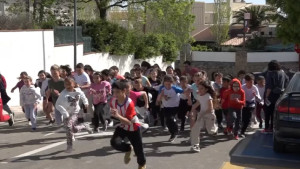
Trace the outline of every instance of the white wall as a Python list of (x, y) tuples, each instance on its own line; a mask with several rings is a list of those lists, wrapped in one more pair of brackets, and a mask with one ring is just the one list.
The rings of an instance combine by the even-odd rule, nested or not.
[[(7, 88), (7, 92), (12, 99), (9, 103), (10, 106), (14, 106), (19, 105), (19, 93), (17, 89), (14, 93), (10, 93), (11, 88), (15, 86), (18, 81), (17, 77), (19, 77), (20, 72), (25, 71), (34, 79), (38, 79), (37, 73), (41, 70), (45, 70), (50, 73), (50, 68), (52, 64), (64, 65), (69, 64), (73, 69), (74, 65), (74, 49), (73, 45), (65, 46), (60, 46), (54, 47), (54, 37), (53, 30), (40, 30), (32, 31), (26, 30), (28, 31), (0, 31), (0, 73), (6, 78), (8, 87)], [(119, 66), (121, 75), (129, 71), (135, 63), (140, 63), (144, 60), (135, 60), (133, 56), (112, 56), (106, 53), (94, 53), (86, 55), (83, 55), (83, 44), (79, 44), (77, 47), (77, 63), (81, 62), (85, 64), (90, 64), (95, 70), (99, 70), (107, 69), (114, 65)], [(152, 65), (157, 63), (164, 71), (168, 65), (172, 65), (174, 68), (174, 63), (171, 64), (162, 62), (162, 56), (160, 56), (146, 60)]]
[[(9, 95), (12, 99), (9, 103), (9, 105), (17, 105), (19, 101), (19, 95), (18, 88), (13, 94), (9, 92), (16, 84), (18, 81), (17, 76), (18, 78), (21, 71), (26, 71), (34, 80), (37, 76), (38, 71), (44, 69), (43, 65), (43, 35), (43, 31), (31, 31), (25, 32), (0, 32), (0, 71), (2, 75), (6, 78), (8, 87), (7, 87)], [(50, 35), (47, 30), (45, 36)], [(53, 30), (52, 35), (53, 37)]]
[(205, 61), (222, 62), (235, 62), (236, 53), (234, 52), (205, 52), (193, 51), (192, 54), (192, 61)]
[(252, 53), (248, 53), (247, 56), (247, 62), (270, 62), (272, 60), (276, 60), (280, 62), (298, 62), (299, 60), (299, 55), (295, 52), (254, 52)]

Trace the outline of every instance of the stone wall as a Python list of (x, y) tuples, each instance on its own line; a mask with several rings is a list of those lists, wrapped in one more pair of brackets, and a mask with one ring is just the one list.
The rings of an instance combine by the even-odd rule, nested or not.
[[(293, 52), (264, 52), (248, 53), (241, 51), (235, 53), (229, 52), (193, 52), (193, 56), (191, 60), (192, 66), (196, 67), (203, 70), (207, 71), (209, 77), (211, 78), (211, 74), (218, 71), (224, 74), (229, 74), (236, 75), (239, 70), (244, 70), (247, 72), (261, 72), (267, 69), (268, 63), (272, 60), (278, 60), (282, 66), (284, 70), (290, 69), (294, 71), (299, 71), (299, 57), (297, 53)], [(175, 61), (176, 68), (179, 68), (179, 61)]]

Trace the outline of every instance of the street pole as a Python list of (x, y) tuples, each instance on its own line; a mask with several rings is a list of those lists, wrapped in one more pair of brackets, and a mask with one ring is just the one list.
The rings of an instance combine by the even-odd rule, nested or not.
[(74, 0), (74, 70), (75, 70), (77, 62), (77, 0)]

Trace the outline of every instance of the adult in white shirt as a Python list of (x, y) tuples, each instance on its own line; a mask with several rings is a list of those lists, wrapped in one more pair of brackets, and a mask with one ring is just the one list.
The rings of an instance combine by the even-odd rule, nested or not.
[[(88, 105), (87, 109), (83, 109), (85, 114), (86, 112), (87, 114), (87, 116), (85, 116), (85, 120), (89, 120), (88, 121), (92, 120), (93, 116), (93, 110), (92, 97), (89, 93), (89, 89), (91, 84), (91, 81), (88, 74), (84, 71), (84, 66), (82, 63), (78, 63), (76, 66), (76, 72), (74, 76), (75, 81), (80, 89), (83, 91), (88, 100)], [(82, 118), (84, 118), (82, 111), (81, 111), (79, 115), (79, 121), (82, 122)], [(80, 104), (82, 108), (85, 108), (81, 103)]]

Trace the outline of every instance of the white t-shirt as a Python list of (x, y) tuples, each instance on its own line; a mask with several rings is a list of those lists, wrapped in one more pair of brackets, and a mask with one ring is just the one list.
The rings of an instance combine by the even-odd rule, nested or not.
[(41, 82), (41, 86), (38, 86), (39, 82), (40, 84), (40, 79), (37, 80), (36, 83), (37, 86), (40, 87), (40, 93), (42, 97), (46, 97), (46, 89), (48, 88), (48, 84), (49, 78), (46, 78), (45, 80)]
[(256, 99), (255, 96), (253, 94), (254, 91), (260, 100), (261, 99), (260, 94), (257, 87), (254, 85), (249, 89), (249, 87), (248, 89), (245, 83), (243, 86), (242, 84), (242, 89), (243, 89), (245, 93), (246, 101), (250, 102), (254, 102), (254, 104)]
[(74, 76), (75, 81), (78, 85), (83, 86), (81, 85), (86, 85), (87, 82), (87, 84), (91, 84), (91, 83), (90, 79), (87, 73), (84, 72), (80, 75), (77, 74), (77, 72)]
[(179, 105), (179, 103), (180, 99), (179, 94), (183, 92), (183, 90), (181, 88), (174, 86), (171, 87), (171, 89), (167, 89), (163, 86), (162, 86), (159, 92), (160, 94), (163, 90), (164, 91), (164, 95), (162, 101), (164, 107), (166, 108), (171, 107), (169, 108), (174, 107), (178, 107)]
[[(189, 99), (187, 98), (185, 93), (181, 93), (180, 95), (180, 99), (185, 100)], [(184, 92), (188, 90), (188, 89), (192, 90), (191, 85), (187, 85), (187, 88), (183, 90)], [(191, 95), (188, 96), (191, 97)]]
[(209, 93), (205, 93), (207, 94), (200, 96), (202, 95), (197, 94), (196, 100), (199, 101), (201, 108), (200, 113), (203, 113), (207, 111), (208, 109), (208, 102), (209, 100), (213, 100), (213, 99)]
[[(256, 86), (258, 90), (261, 97), (261, 102), (264, 102), (264, 99), (265, 87), (259, 87), (257, 83), (255, 86)], [(258, 102), (260, 102), (259, 99)]]

